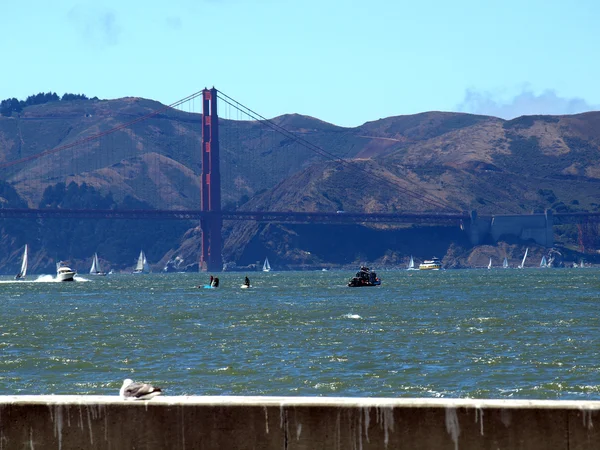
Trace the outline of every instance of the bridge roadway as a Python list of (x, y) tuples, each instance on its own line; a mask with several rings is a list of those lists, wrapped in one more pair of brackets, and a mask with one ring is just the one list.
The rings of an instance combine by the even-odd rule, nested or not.
[(30, 209), (0, 208), (0, 218), (6, 219), (11, 218), (26, 218), (39, 219), (44, 218), (61, 219), (65, 218), (78, 219), (121, 219), (152, 220), (164, 219), (185, 220), (198, 220), (221, 216), (223, 220), (247, 220), (263, 222), (298, 223), (361, 223), (365, 222), (374, 223), (418, 223), (459, 224), (464, 220), (469, 219), (469, 213), (365, 213), (337, 212), (333, 213), (321, 212), (277, 212), (255, 211), (235, 211), (205, 212), (198, 210), (127, 210), (113, 209), (109, 210), (67, 209)]
[[(364, 223), (411, 223), (457, 225), (468, 224), (471, 219), (470, 212), (458, 212), (454, 213), (442, 212), (366, 213), (342, 212), (278, 212), (256, 211), (220, 211), (223, 220), (248, 220), (262, 222), (289, 223), (322, 223), (341, 224)], [(80, 209), (40, 209), (18, 208), (0, 208), (0, 219), (18, 218), (23, 219), (62, 219), (66, 218), (77, 219), (102, 219), (157, 220), (161, 219), (174, 220), (199, 220), (219, 216), (217, 212), (205, 212), (198, 210), (130, 210), (120, 209), (102, 210)], [(574, 212), (572, 213), (553, 213), (554, 225), (569, 224), (574, 224), (586, 221), (595, 222), (600, 222), (600, 212)], [(504, 215), (486, 216), (482, 215), (478, 218), (502, 217)]]

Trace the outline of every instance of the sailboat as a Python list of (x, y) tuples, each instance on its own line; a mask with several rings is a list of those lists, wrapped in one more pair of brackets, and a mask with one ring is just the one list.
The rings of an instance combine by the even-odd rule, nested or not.
[(487, 269), (491, 269), (492, 267), (492, 259), (490, 256), (489, 261), (487, 268)]
[(28, 264), (28, 246), (26, 243), (25, 247), (21, 266), (19, 273), (15, 276), (15, 280), (17, 280), (25, 278), (27, 270)]
[(133, 272), (135, 274), (146, 274), (150, 272), (150, 268), (148, 264), (144, 253), (142, 249), (139, 255), (138, 260)]
[(265, 259), (262, 270), (264, 272), (270, 272), (271, 268), (270, 264), (269, 263), (268, 258), (265, 258)]
[(509, 267), (507, 259), (507, 257), (505, 257), (503, 261), (503, 268), (505, 268), (505, 269)]
[(522, 262), (518, 267), (519, 269), (523, 269), (524, 267), (525, 261), (527, 257), (528, 252), (528, 248), (527, 247), (522, 261)]
[(545, 256), (543, 256), (540, 263), (540, 267), (544, 268), (548, 267), (547, 261)]
[(92, 264), (90, 271), (91, 276), (92, 275), (104, 276), (107, 274), (104, 272), (102, 272), (98, 258), (98, 257), (97, 253), (94, 253)]
[(407, 270), (417, 270), (414, 263), (413, 256), (411, 255), (409, 264), (408, 265)]

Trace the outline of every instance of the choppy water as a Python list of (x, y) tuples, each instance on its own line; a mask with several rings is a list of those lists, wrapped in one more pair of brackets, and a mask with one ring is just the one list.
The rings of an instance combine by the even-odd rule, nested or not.
[(345, 284), (351, 272), (292, 272), (250, 273), (253, 289), (239, 289), (245, 273), (220, 273), (220, 289), (196, 289), (208, 279), (205, 274), (83, 276), (75, 283), (55, 283), (50, 276), (18, 282), (0, 278), (0, 395), (53, 393), (116, 395), (124, 377), (162, 386), (168, 395), (265, 395), (516, 398), (555, 399), (600, 399), (600, 269), (459, 270), (434, 272), (404, 271), (379, 272), (384, 285), (374, 288), (347, 288)]

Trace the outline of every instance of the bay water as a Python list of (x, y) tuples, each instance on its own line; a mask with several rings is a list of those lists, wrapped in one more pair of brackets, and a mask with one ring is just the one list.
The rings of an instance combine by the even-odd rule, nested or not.
[[(219, 273), (219, 289), (204, 289), (209, 274), (173, 274), (78, 276), (76, 283), (55, 282), (52, 276), (28, 276), (26, 282), (0, 276), (0, 395), (39, 394), (77, 394), (116, 395), (125, 377), (163, 387), (166, 395), (237, 395), (555, 399), (600, 400), (600, 268), (559, 269), (516, 269), (421, 271), (378, 271), (382, 287), (347, 288), (352, 271)], [(240, 289), (245, 275), (251, 277), (252, 289)]]

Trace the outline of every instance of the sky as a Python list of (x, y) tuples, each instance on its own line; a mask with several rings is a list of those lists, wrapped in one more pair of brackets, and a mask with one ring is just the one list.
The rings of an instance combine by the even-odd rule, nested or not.
[(386, 117), (432, 111), (458, 111), (512, 118), (526, 114), (571, 114), (600, 108), (600, 26), (600, 2), (593, 0), (415, 0), (408, 2), (401, 0), (169, 0), (79, 0), (0, 0), (0, 20), (1, 26), (0, 99), (25, 97), (39, 92), (76, 93), (108, 99), (130, 96), (149, 98), (169, 105), (203, 88), (214, 87), (269, 119), (287, 113), (305, 114), (341, 126), (351, 127)]

